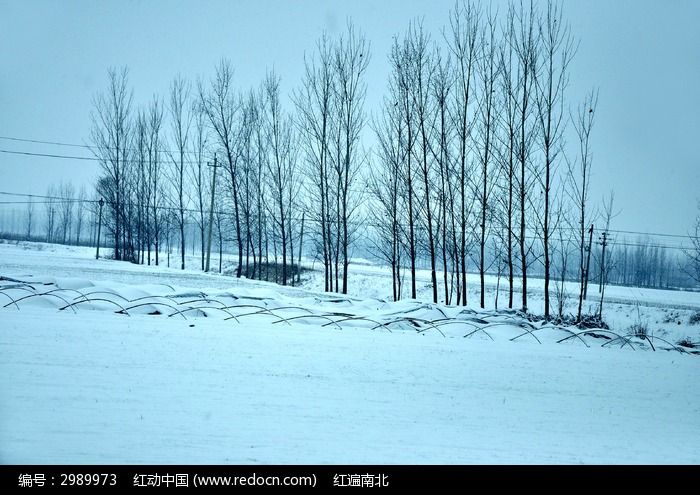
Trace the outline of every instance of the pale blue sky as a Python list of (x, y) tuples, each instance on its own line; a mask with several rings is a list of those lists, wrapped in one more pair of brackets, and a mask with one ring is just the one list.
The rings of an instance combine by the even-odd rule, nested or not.
[[(324, 29), (332, 33), (342, 28), (349, 15), (372, 43), (372, 58), (368, 73), (367, 112), (376, 112), (385, 87), (388, 69), (385, 62), (393, 34), (402, 33), (411, 19), (423, 16), (425, 28), (438, 38), (454, 0), (252, 1), (0, 1), (0, 136), (82, 143), (89, 137), (91, 97), (105, 87), (107, 67), (129, 65), (136, 104), (145, 103), (154, 92), (164, 95), (171, 79), (178, 72), (193, 80), (200, 76), (209, 77), (221, 56), (230, 58), (236, 69), (236, 81), (241, 89), (258, 84), (267, 68), (276, 67), (287, 93), (299, 82), (304, 52), (313, 50), (315, 41)], [(565, 14), (581, 44), (572, 66), (568, 102), (574, 107), (591, 86), (600, 88), (598, 120), (594, 133), (594, 200), (614, 188), (620, 213), (615, 228), (686, 234), (693, 220), (700, 191), (700, 81), (700, 0), (618, 0), (564, 1)], [(0, 154), (0, 189), (41, 194), (51, 182), (70, 177), (76, 182), (92, 180), (98, 167), (94, 163), (53, 160)], [(75, 154), (81, 150), (0, 141), (0, 148)], [(492, 2), (502, 10), (505, 2)]]

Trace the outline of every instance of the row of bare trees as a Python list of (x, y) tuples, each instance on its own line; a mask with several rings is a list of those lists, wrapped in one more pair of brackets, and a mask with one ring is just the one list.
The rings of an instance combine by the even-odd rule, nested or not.
[(95, 240), (92, 230), (96, 221), (97, 210), (94, 203), (88, 196), (86, 187), (82, 184), (78, 189), (71, 181), (62, 181), (56, 184), (51, 184), (46, 190), (45, 195), (16, 195), (23, 200), (9, 202), (10, 208), (5, 208), (0, 213), (4, 217), (0, 222), (0, 231), (3, 237), (61, 244), (86, 245), (93, 245)]
[(305, 226), (325, 269), (325, 290), (347, 293), (350, 249), (355, 236), (360, 199), (354, 187), (367, 156), (359, 145), (365, 118), (363, 108), (366, 89), (363, 79), (369, 60), (369, 44), (350, 22), (345, 33), (336, 39), (322, 38), (314, 55), (307, 60), (304, 80), (292, 97), (293, 112), (287, 111), (279, 77), (271, 70), (258, 87), (240, 92), (234, 85), (234, 70), (226, 59), (219, 63), (211, 80), (200, 80), (194, 86), (179, 75), (173, 80), (166, 102), (155, 96), (146, 108), (135, 108), (126, 69), (110, 70), (108, 91), (95, 97), (92, 132), (93, 149), (102, 169), (97, 189), (108, 205), (105, 224), (113, 241), (115, 259), (158, 264), (166, 224), (174, 224), (180, 253), (180, 267), (184, 270), (187, 225), (195, 223), (200, 233), (201, 269), (205, 269), (205, 253), (210, 249), (208, 233), (211, 213), (216, 210), (220, 247), (225, 236), (236, 244), (236, 277), (256, 278), (294, 284), (299, 278)]
[[(457, 3), (441, 36), (434, 38), (416, 20), (394, 41), (387, 60), (390, 73), (386, 95), (378, 112), (369, 120), (364, 109), (370, 45), (352, 23), (336, 39), (324, 35), (305, 59), (303, 77), (287, 104), (279, 76), (270, 71), (258, 87), (240, 91), (235, 85), (233, 67), (222, 59), (211, 78), (193, 84), (177, 75), (165, 100), (155, 96), (146, 107), (135, 108), (126, 69), (110, 71), (108, 91), (95, 99), (92, 141), (103, 171), (97, 189), (107, 204), (106, 223), (117, 259), (159, 264), (159, 246), (173, 234), (180, 248), (180, 267), (184, 269), (187, 229), (196, 226), (203, 270), (207, 268), (205, 253), (211, 249), (210, 232), (216, 227), (220, 252), (225, 239), (235, 244), (235, 275), (291, 283), (298, 282), (305, 234), (312, 256), (323, 264), (325, 290), (347, 293), (352, 247), (361, 234), (369, 234), (375, 253), (391, 266), (393, 300), (418, 297), (417, 269), (424, 264), (429, 268), (433, 302), (467, 305), (469, 272), (478, 271), (479, 306), (486, 306), (488, 273), (507, 280), (508, 307), (528, 311), (528, 277), (534, 272), (544, 277), (544, 317), (562, 312), (563, 289), (575, 266), (579, 320), (591, 270), (591, 226), (599, 217), (591, 206), (592, 135), (598, 99), (595, 91), (573, 106), (566, 97), (570, 66), (577, 46), (559, 4), (551, 0), (539, 10), (532, 2), (511, 3), (501, 14), (467, 0)], [(362, 145), (368, 120), (375, 147), (369, 152)], [(578, 140), (565, 148), (566, 125), (571, 125)]]
[[(46, 242), (60, 243), (64, 244), (71, 243), (80, 244), (84, 231), (87, 213), (86, 206), (87, 193), (84, 184), (77, 192), (74, 185), (69, 181), (49, 186), (45, 197), (38, 201), (44, 207), (45, 229), (45, 238)], [(35, 201), (28, 201), (26, 211), (26, 235), (28, 239), (32, 238), (32, 229), (36, 227)]]
[[(591, 219), (589, 204), (591, 157), (590, 142), (598, 95), (591, 93), (572, 117), (565, 99), (570, 64), (577, 47), (559, 5), (550, 1), (541, 12), (532, 4), (511, 4), (502, 16), (473, 2), (457, 3), (440, 41), (432, 39), (419, 21), (413, 21), (404, 35), (395, 38), (389, 59), (391, 75), (381, 114), (374, 122), (377, 166), (372, 172), (371, 187), (376, 203), (377, 247), (392, 267), (395, 300), (402, 297), (403, 266), (410, 266), (410, 297), (416, 298), (416, 261), (426, 257), (430, 262), (433, 301), (466, 305), (468, 267), (475, 265), (479, 275), (479, 306), (485, 307), (487, 272), (505, 273), (508, 281), (508, 308), (514, 307), (515, 278), (520, 275), (521, 310), (528, 311), (528, 269), (535, 263), (541, 264), (544, 278), (544, 317), (550, 317), (551, 282), (557, 254), (563, 254), (562, 244), (577, 240), (582, 267), (586, 249), (585, 234)], [(565, 128), (571, 119), (580, 139), (580, 150), (568, 159), (564, 152)], [(442, 280), (438, 282), (437, 270), (442, 271)]]
[(318, 42), (314, 53), (305, 60), (305, 68), (301, 86), (294, 94), (293, 98), (298, 116), (297, 121), (304, 158), (303, 164), (307, 195), (316, 248), (320, 254), (324, 268), (324, 290), (347, 293), (348, 283), (349, 252), (357, 227), (358, 208), (363, 197), (355, 191), (362, 167), (366, 164), (366, 156), (359, 143), (366, 118), (363, 109), (367, 86), (363, 80), (370, 59), (369, 44), (352, 24), (348, 24), (346, 33), (337, 40), (330, 40), (324, 35)]
[(686, 271), (689, 276), (698, 283), (700, 284), (700, 200), (698, 206), (698, 215), (696, 218), (694, 228), (690, 235), (691, 247), (686, 252), (686, 256), (688, 261), (688, 265)]

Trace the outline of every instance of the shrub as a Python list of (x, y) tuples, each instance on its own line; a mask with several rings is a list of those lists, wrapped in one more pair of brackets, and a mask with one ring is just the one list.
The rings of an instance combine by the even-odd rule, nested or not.
[(698, 347), (699, 343), (693, 342), (689, 336), (688, 336), (676, 342), (678, 346), (689, 348), (694, 348)]
[(693, 325), (697, 325), (700, 324), (700, 311), (696, 311), (695, 313), (690, 316), (689, 320), (689, 324)]
[(676, 323), (680, 324), (681, 317), (678, 311), (668, 311), (670, 312), (666, 313), (662, 321), (664, 323)]
[(647, 324), (643, 322), (639, 321), (634, 324), (630, 327), (630, 332), (633, 336), (644, 339), (648, 336), (649, 333)]
[(583, 329), (610, 329), (609, 325), (601, 319), (599, 315), (583, 314), (580, 321), (577, 326)]

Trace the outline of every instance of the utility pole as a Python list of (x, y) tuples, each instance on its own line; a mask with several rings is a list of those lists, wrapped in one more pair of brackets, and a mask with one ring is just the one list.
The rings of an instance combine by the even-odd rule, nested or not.
[(305, 215), (305, 210), (302, 211), (301, 227), (299, 247), (299, 253), (297, 269), (297, 284), (300, 284), (301, 280), (301, 266), (303, 246), (304, 227)]
[(602, 312), (606, 280), (606, 268), (605, 259), (606, 247), (608, 243), (607, 232), (604, 231), (602, 234), (602, 238), (601, 242), (602, 248), (602, 254), (600, 280), (599, 290), (601, 294), (600, 306), (599, 311), (599, 317), (602, 318)]
[(605, 268), (605, 248), (607, 244), (607, 232), (603, 232), (599, 241), (599, 243), (602, 247), (602, 256), (600, 269), (599, 282), (599, 293), (601, 293), (604, 284)]
[(217, 165), (217, 158), (215, 154), (213, 166), (208, 163), (208, 166), (213, 167), (212, 178), (212, 187), (211, 196), (209, 217), (208, 234), (208, 244), (205, 269), (205, 272), (209, 272), (210, 268), (210, 261), (212, 242), (212, 229), (213, 223), (214, 203), (215, 193)]
[(100, 240), (101, 236), (102, 211), (104, 203), (103, 197), (98, 201), (99, 209), (98, 222), (98, 226), (96, 248), (96, 259), (99, 259)]
[(589, 241), (587, 251), (587, 258), (585, 270), (584, 287), (583, 296), (583, 300), (586, 300), (587, 296), (587, 289), (589, 276), (590, 264), (591, 253), (592, 247), (592, 240), (594, 227), (592, 223), (589, 229)]

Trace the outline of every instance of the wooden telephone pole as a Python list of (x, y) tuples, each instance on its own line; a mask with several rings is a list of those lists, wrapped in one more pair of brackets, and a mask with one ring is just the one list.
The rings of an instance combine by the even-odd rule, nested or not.
[(602, 319), (602, 313), (605, 291), (605, 285), (607, 282), (607, 268), (605, 262), (606, 247), (608, 244), (608, 234), (604, 231), (602, 234), (602, 241), (601, 239), (602, 251), (601, 269), (599, 289), (601, 295), (599, 313), (598, 317)]
[(208, 166), (213, 167), (212, 178), (212, 185), (210, 207), (209, 217), (208, 234), (208, 244), (205, 269), (205, 272), (209, 272), (210, 268), (210, 262), (212, 242), (213, 212), (214, 214), (214, 203), (215, 193), (217, 165), (217, 158), (215, 154), (213, 165), (208, 163)]
[(590, 270), (590, 261), (592, 246), (592, 240), (594, 228), (593, 223), (589, 229), (589, 240), (587, 252), (587, 259), (586, 263), (584, 283), (583, 300), (586, 300), (587, 296), (587, 292), (588, 282)]
[(102, 197), (98, 202), (99, 207), (98, 224), (97, 238), (96, 247), (96, 259), (99, 259), (100, 240), (101, 236), (102, 211), (104, 203), (104, 201)]

